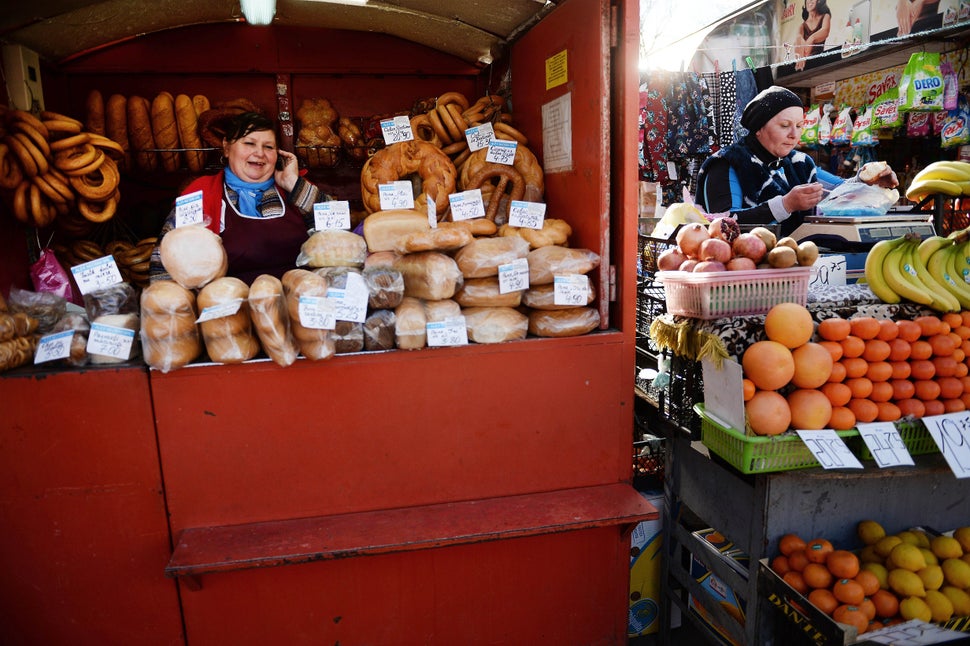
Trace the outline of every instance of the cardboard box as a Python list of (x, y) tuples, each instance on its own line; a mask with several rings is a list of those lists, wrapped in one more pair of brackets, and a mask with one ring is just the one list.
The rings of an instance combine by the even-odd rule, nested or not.
[[(659, 629), (661, 590), (661, 561), (663, 557), (662, 542), (662, 516), (664, 501), (663, 491), (644, 491), (640, 492), (661, 514), (657, 520), (640, 522), (633, 530), (631, 536), (631, 562), (628, 629), (628, 636), (633, 637), (656, 633)], [(680, 625), (679, 609), (672, 607), (671, 627), (676, 627)]]
[[(740, 597), (721, 579), (714, 574), (697, 555), (691, 554), (690, 574), (701, 586), (715, 602), (736, 619), (743, 628), (746, 618), (746, 601)], [(714, 558), (719, 559), (735, 570), (746, 579), (748, 575), (748, 565), (750, 560), (747, 554), (713, 528), (708, 528), (692, 533), (705, 547), (705, 552), (702, 557), (708, 559)], [(721, 637), (723, 643), (740, 646), (695, 596), (691, 595), (689, 601), (690, 608), (715, 632)]]

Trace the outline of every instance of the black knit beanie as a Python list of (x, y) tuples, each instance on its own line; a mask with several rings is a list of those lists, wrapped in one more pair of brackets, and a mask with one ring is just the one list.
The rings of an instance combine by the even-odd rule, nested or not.
[(741, 118), (741, 123), (749, 132), (754, 133), (761, 129), (768, 121), (784, 109), (791, 107), (804, 108), (802, 101), (794, 92), (779, 86), (771, 86), (758, 94), (745, 106)]

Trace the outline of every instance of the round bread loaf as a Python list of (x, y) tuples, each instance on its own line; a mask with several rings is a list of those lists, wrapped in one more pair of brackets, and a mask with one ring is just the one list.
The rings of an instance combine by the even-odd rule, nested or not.
[(228, 267), (228, 259), (220, 237), (202, 225), (191, 225), (176, 228), (166, 234), (162, 239), (160, 245), (161, 260), (165, 269), (177, 283), (188, 289), (198, 289), (212, 281), (225, 275)]

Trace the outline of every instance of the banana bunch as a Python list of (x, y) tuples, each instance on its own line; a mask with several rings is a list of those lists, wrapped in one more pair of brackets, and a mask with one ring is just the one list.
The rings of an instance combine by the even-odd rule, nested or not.
[(928, 307), (939, 312), (957, 312), (970, 307), (970, 286), (963, 276), (970, 277), (970, 264), (965, 263), (969, 251), (966, 241), (970, 234), (966, 230), (952, 234), (948, 237), (932, 236), (922, 241), (913, 233), (891, 240), (880, 240), (868, 253), (865, 265), (865, 276), (871, 291), (884, 302), (892, 304), (905, 300)]
[(970, 163), (959, 161), (938, 161), (930, 164), (919, 172), (913, 179), (906, 192), (906, 198), (912, 201), (918, 201), (931, 194), (942, 194), (953, 197), (970, 195)]
[(122, 240), (113, 240), (102, 246), (92, 240), (77, 240), (67, 244), (53, 246), (55, 254), (67, 269), (73, 266), (101, 258), (107, 255), (112, 255), (124, 280), (138, 287), (146, 287), (149, 283), (149, 269), (151, 253), (158, 239), (154, 237), (149, 237), (134, 243)]

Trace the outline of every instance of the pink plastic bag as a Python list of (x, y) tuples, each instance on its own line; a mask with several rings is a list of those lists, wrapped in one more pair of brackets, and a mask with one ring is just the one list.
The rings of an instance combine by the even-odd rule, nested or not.
[(72, 302), (76, 302), (68, 273), (60, 264), (52, 250), (46, 248), (41, 250), (38, 260), (30, 266), (30, 274), (35, 291), (52, 293)]

